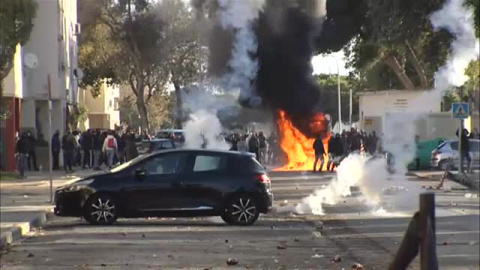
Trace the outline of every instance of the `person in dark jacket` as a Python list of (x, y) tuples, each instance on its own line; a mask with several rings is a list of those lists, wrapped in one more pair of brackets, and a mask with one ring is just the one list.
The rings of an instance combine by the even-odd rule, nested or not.
[(250, 153), (254, 153), (255, 155), (257, 160), (260, 161), (260, 155), (259, 150), (260, 146), (260, 142), (258, 137), (257, 134), (253, 133), (248, 141), (248, 149)]
[(340, 134), (336, 134), (336, 135), (332, 137), (329, 141), (329, 161), (327, 166), (330, 170), (334, 170), (333, 169), (332, 163), (338, 166), (343, 156), (343, 147), (342, 140)]
[(60, 134), (59, 130), (56, 130), (56, 131), (52, 137), (51, 142), (51, 148), (53, 160), (52, 169), (54, 170), (58, 170), (59, 168), (59, 156), (61, 148)]
[(93, 152), (92, 154), (93, 146), (93, 136), (90, 129), (86, 130), (81, 136), (81, 146), (84, 154), (83, 155), (82, 169), (88, 168), (92, 168), (93, 166)]
[(93, 140), (93, 169), (96, 170), (100, 170), (100, 164), (102, 153), (103, 142), (101, 139), (101, 134), (100, 130), (96, 130), (93, 134), (92, 136)]
[(16, 144), (16, 151), (17, 165), (17, 169), (19, 172), (20, 176), (24, 178), (25, 176), (25, 170), (27, 166), (27, 162), (29, 150), (29, 139), (27, 138), (27, 134), (22, 134), (18, 140)]
[(69, 131), (68, 130), (62, 138), (62, 146), (64, 158), (64, 168), (67, 173), (69, 173), (73, 172), (72, 165), (73, 165), (76, 145), (76, 140), (73, 134)]
[(313, 146), (313, 148), (315, 152), (315, 160), (313, 170), (313, 172), (316, 172), (318, 161), (320, 160), (321, 162), (319, 171), (322, 171), (324, 163), (324, 159), (325, 151), (322, 138), (320, 135), (319, 137), (315, 139)]
[(138, 157), (138, 151), (136, 145), (135, 138), (135, 134), (131, 133), (133, 134), (128, 134), (128, 136), (126, 136), (126, 142), (125, 151), (126, 161), (129, 161), (137, 157)]
[[(462, 135), (460, 139), (461, 141), (461, 159), (466, 159), (467, 161), (467, 173), (470, 173), (471, 171), (471, 160), (470, 153), (469, 138), (468, 133), (469, 133), (467, 129), (464, 129), (462, 133)], [(459, 131), (457, 128), (456, 135), (458, 138), (459, 136)], [(463, 170), (463, 168), (460, 169)]]
[(36, 140), (34, 136), (29, 132), (27, 132), (26, 135), (26, 143), (28, 151), (28, 160), (27, 162), (28, 166), (28, 170), (32, 171), (32, 167), (31, 166), (33, 162), (33, 170), (38, 171), (36, 156)]

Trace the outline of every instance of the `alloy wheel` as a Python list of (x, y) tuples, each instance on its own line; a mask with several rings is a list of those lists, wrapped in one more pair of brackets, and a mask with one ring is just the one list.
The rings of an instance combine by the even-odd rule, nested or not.
[(99, 196), (90, 199), (88, 210), (86, 214), (86, 220), (93, 224), (110, 224), (114, 222), (117, 218), (116, 211), (116, 207), (112, 199), (107, 196)]
[(257, 209), (252, 199), (248, 198), (241, 197), (233, 203), (232, 203), (231, 207), (232, 209), (231, 214), (235, 223), (242, 224), (247, 224), (257, 217), (258, 216)]

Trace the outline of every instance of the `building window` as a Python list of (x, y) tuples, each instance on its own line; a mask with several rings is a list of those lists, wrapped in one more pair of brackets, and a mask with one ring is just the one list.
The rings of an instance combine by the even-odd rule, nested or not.
[(114, 110), (119, 110), (119, 98), (114, 98)]

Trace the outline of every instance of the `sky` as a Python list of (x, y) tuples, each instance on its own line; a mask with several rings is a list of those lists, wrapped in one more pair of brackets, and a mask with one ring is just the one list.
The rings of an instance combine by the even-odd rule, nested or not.
[(348, 75), (350, 70), (346, 68), (345, 64), (346, 64), (344, 59), (345, 57), (343, 50), (335, 53), (329, 54), (317, 55), (312, 58), (313, 74), (337, 74), (337, 63), (339, 69), (340, 75), (344, 75), (344, 76)]

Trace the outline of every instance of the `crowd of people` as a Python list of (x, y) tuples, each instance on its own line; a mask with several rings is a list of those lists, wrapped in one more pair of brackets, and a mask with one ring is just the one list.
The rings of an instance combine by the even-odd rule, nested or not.
[(263, 164), (275, 164), (280, 150), (279, 150), (277, 141), (277, 137), (275, 133), (271, 133), (267, 138), (263, 131), (257, 133), (256, 132), (241, 134), (236, 133), (225, 135), (225, 139), (231, 146), (230, 150), (232, 151), (249, 152), (255, 155), (256, 159)]
[[(145, 133), (138, 137), (134, 132), (118, 130), (91, 130), (89, 129), (84, 132), (67, 130), (62, 136), (57, 129), (51, 139), (52, 163), (52, 170), (60, 170), (60, 154), (63, 153), (63, 158), (64, 170), (68, 173), (73, 172), (73, 167), (87, 168), (99, 170), (103, 164), (110, 169), (114, 164), (126, 162), (138, 156), (138, 151), (136, 145), (136, 140), (147, 139), (151, 138)], [(24, 132), (18, 137), (16, 145), (17, 169), (22, 177), (26, 169), (31, 170), (38, 170), (36, 158), (36, 141), (33, 135), (29, 132)]]

